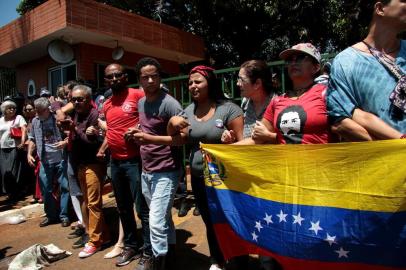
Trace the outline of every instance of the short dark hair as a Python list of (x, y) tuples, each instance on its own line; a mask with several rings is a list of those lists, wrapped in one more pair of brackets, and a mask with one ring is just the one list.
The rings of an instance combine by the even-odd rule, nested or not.
[(261, 60), (248, 60), (242, 64), (240, 68), (244, 68), (245, 71), (247, 76), (252, 84), (256, 82), (257, 79), (261, 79), (263, 85), (266, 93), (271, 95), (272, 91), (272, 74), (270, 69), (265, 61)]
[(72, 90), (75, 86), (79, 85), (79, 83), (75, 80), (71, 80), (67, 82), (66, 81), (65, 85), (71, 92)]
[(373, 0), (375, 1), (367, 0), (361, 0), (360, 3), (360, 7), (359, 7), (364, 13), (365, 11), (365, 18), (368, 24), (369, 23), (372, 21), (374, 14), (374, 7), (376, 3), (380, 2), (385, 6), (389, 4), (392, 0)]
[(135, 72), (138, 78), (140, 78), (141, 73), (141, 69), (146, 66), (150, 65), (155, 66), (160, 76), (161, 74), (161, 66), (159, 62), (155, 58), (149, 57), (144, 57), (138, 61), (135, 67)]

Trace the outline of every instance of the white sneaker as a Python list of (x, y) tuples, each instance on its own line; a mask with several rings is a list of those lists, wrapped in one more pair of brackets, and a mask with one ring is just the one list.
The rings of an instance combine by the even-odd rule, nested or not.
[(220, 268), (219, 265), (215, 264), (212, 264), (209, 269), (210, 270), (223, 270), (223, 268)]

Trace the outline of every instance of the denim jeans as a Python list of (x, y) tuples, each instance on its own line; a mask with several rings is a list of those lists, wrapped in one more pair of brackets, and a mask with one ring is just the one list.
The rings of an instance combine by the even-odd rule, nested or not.
[(173, 171), (171, 172), (142, 172), (141, 176), (142, 180), (142, 191), (150, 210), (149, 214), (150, 220), (151, 243), (154, 256), (163, 256), (167, 254), (170, 244), (176, 244), (176, 234), (174, 224), (172, 219), (171, 210), (173, 203), (176, 190), (178, 185), (179, 177), (179, 171)]
[(149, 225), (149, 210), (141, 191), (139, 160), (133, 157), (132, 159), (122, 160), (111, 159), (111, 175), (113, 188), (115, 195), (118, 210), (124, 233), (124, 245), (135, 249), (140, 248), (140, 244), (136, 241), (136, 231), (137, 227), (134, 212), (134, 203), (135, 205), (138, 216), (141, 220), (144, 252), (151, 256), (150, 232)]
[[(60, 219), (61, 221), (68, 220), (68, 214), (69, 192), (67, 176), (67, 171), (66, 162), (67, 161), (63, 160), (58, 163), (50, 164), (42, 162), (41, 163), (39, 174), (41, 191), (43, 196), (44, 208), (46, 215), (49, 219), (56, 220)], [(57, 201), (53, 194), (53, 180), (56, 178), (59, 184), (60, 196), (60, 211), (58, 216), (58, 213)]]

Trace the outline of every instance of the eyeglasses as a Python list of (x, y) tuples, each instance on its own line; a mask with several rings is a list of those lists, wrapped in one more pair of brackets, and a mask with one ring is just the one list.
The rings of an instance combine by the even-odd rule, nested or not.
[(250, 80), (248, 78), (244, 78), (240, 76), (237, 77), (237, 82), (244, 83), (246, 83)]
[(16, 110), (16, 107), (9, 107), (7, 108), (5, 109), (7, 110)]
[(79, 102), (78, 103), (84, 102), (86, 98), (84, 97), (72, 97), (71, 100), (73, 103)]
[(33, 108), (25, 108), (24, 111), (26, 112), (30, 112), (34, 110)]
[(120, 79), (126, 74), (122, 72), (118, 72), (114, 73), (105, 75), (105, 79), (108, 80), (113, 80), (114, 78), (119, 79)]
[(140, 79), (144, 81), (151, 79), (150, 78), (153, 80), (154, 80), (158, 79), (159, 75), (160, 74), (153, 74), (149, 75), (142, 75), (141, 74)]
[(297, 54), (292, 56), (287, 59), (286, 60), (286, 64), (288, 65), (296, 63), (302, 63), (304, 60), (309, 58), (309, 56), (305, 54)]

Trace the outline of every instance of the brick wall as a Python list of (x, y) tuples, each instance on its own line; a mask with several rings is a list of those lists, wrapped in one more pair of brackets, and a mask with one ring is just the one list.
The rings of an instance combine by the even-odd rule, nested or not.
[(106, 5), (89, 0), (67, 0), (67, 25), (75, 28), (79, 28), (91, 31), (104, 33), (117, 39), (137, 42), (141, 41), (148, 45), (156, 47), (179, 52), (203, 58), (204, 44), (201, 38), (190, 33), (185, 32), (171, 26), (160, 23), (138, 15), (134, 14)]
[(49, 56), (47, 56), (21, 65), (16, 68), (17, 85), (17, 89), (26, 95), (28, 94), (27, 89), (28, 83), (30, 79), (34, 80), (36, 88), (36, 94), (39, 94), (41, 87), (45, 87), (48, 88), (48, 69), (57, 65)]
[[(77, 72), (78, 78), (86, 80), (96, 81), (96, 76), (95, 63), (107, 64), (115, 62), (120, 64), (134, 68), (138, 60), (145, 56), (138, 54), (129, 52), (125, 52), (123, 58), (118, 61), (112, 60), (111, 55), (113, 49), (89, 44), (82, 43), (73, 46), (75, 53), (75, 58), (77, 66)], [(37, 92), (38, 95), (42, 86), (48, 88), (48, 70), (51, 68), (59, 65), (52, 60), (48, 55), (39, 59), (20, 65), (16, 69), (17, 85), (17, 89), (26, 95), (28, 94), (27, 89), (28, 82), (30, 79), (34, 80)], [(180, 72), (178, 63), (162, 59), (158, 59), (162, 66), (164, 72), (171, 75), (175, 75)]]
[(58, 0), (51, 0), (44, 3), (33, 10), (29, 11), (23, 16), (13, 21), (0, 29), (0, 54), (4, 54), (17, 48), (21, 47), (50, 34), (62, 28), (66, 27), (66, 2)]
[[(78, 76), (87, 80), (96, 80), (94, 67), (96, 63), (100, 63), (107, 64), (115, 62), (126, 66), (135, 67), (135, 65), (140, 58), (145, 57), (142, 55), (130, 52), (125, 52), (123, 58), (118, 61), (114, 61), (111, 56), (113, 49), (89, 44), (81, 43), (75, 51), (76, 61), (77, 59)], [(179, 65), (175, 62), (162, 59), (158, 59), (162, 66), (163, 71), (168, 74), (175, 75), (179, 73)]]

